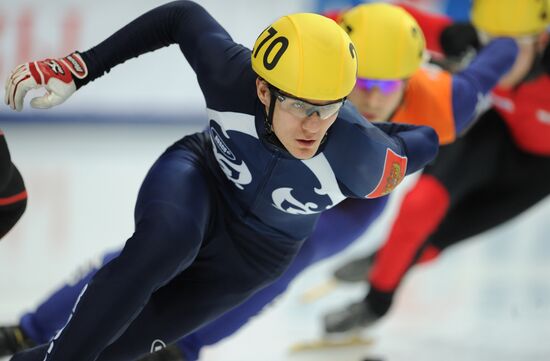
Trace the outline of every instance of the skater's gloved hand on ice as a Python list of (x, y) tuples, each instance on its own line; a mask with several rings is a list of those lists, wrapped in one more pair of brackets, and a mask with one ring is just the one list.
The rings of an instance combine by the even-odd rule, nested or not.
[(46, 92), (43, 96), (35, 98), (31, 100), (31, 107), (45, 109), (61, 104), (79, 88), (78, 80), (87, 77), (87, 69), (86, 65), (78, 53), (74, 53), (64, 58), (56, 59), (47, 59), (25, 63), (18, 66), (12, 71), (5, 84), (5, 103), (14, 110), (19, 111), (23, 110), (23, 101), (28, 91), (32, 89), (45, 88)]

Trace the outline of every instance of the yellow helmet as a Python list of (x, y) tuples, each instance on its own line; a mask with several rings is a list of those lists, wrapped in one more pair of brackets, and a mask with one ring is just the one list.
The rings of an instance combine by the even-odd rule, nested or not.
[(361, 4), (344, 13), (340, 19), (341, 26), (347, 31), (356, 47), (359, 61), (358, 74), (359, 78), (384, 79), (400, 79), (410, 77), (420, 66), (423, 60), (426, 45), (424, 35), (415, 19), (403, 9), (394, 5), (384, 3)]
[(543, 31), (550, 23), (550, 0), (474, 0), (472, 6), (471, 15), (472, 23), (479, 29), (492, 36), (509, 36), (514, 37), (530, 35), (534, 35)]
[(354, 87), (357, 73), (357, 58), (353, 44), (347, 34), (332, 20), (320, 15), (308, 13), (300, 13), (281, 17), (261, 33), (254, 44), (251, 57), (253, 70), (262, 78), (272, 85), (283, 91), (296, 97), (315, 100), (336, 100), (346, 97)]

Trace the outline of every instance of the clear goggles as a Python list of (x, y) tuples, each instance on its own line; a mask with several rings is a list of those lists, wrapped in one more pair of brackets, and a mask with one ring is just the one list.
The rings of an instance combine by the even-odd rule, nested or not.
[(297, 98), (290, 95), (281, 93), (278, 89), (270, 86), (270, 92), (272, 92), (280, 103), (281, 107), (284, 111), (288, 112), (299, 118), (306, 118), (316, 113), (317, 113), (320, 119), (325, 120), (337, 114), (345, 102), (345, 98), (331, 103), (320, 105), (310, 103), (302, 99)]
[(363, 90), (370, 91), (375, 88), (377, 88), (385, 95), (389, 95), (400, 89), (400, 87), (403, 83), (403, 79), (391, 80), (385, 80), (362, 78), (357, 78), (356, 86)]

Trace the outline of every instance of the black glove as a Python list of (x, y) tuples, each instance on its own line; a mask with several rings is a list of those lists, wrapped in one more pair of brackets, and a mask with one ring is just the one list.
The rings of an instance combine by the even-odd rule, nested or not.
[(439, 41), (446, 59), (440, 64), (446, 69), (452, 72), (462, 69), (467, 66), (481, 48), (481, 43), (478, 37), (477, 32), (471, 23), (454, 23), (448, 26), (441, 32)]
[(480, 50), (481, 46), (476, 30), (471, 23), (454, 23), (446, 27), (440, 34), (440, 44), (446, 57), (463, 57), (468, 50), (472, 49), (476, 52)]

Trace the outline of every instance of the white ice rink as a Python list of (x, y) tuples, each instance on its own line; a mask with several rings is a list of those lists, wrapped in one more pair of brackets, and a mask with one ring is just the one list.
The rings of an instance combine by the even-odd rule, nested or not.
[[(452, 249), (431, 265), (416, 267), (403, 283), (396, 304), (387, 318), (367, 334), (375, 339), (373, 346), (290, 355), (287, 348), (296, 341), (316, 338), (320, 333), (319, 320), (324, 311), (340, 306), (361, 295), (363, 289), (343, 287), (314, 304), (302, 304), (299, 299), (303, 291), (324, 281), (333, 268), (351, 255), (372, 249), (381, 238), (391, 215), (391, 210), (369, 233), (343, 254), (308, 270), (295, 281), (287, 293), (234, 336), (204, 351), (202, 361), (359, 361), (366, 357), (378, 357), (385, 361), (550, 361), (550, 199), (546, 200), (513, 221)], [(107, 250), (119, 247), (132, 232), (133, 203), (141, 180), (154, 159), (169, 145), (183, 135), (202, 126), (187, 127), (183, 125), (38, 125), (0, 124), (6, 135), (13, 158), (26, 180), (29, 196), (28, 210), (18, 225), (0, 244), (0, 323), (14, 323), (23, 311), (33, 308), (47, 294), (72, 276), (77, 268)]]

